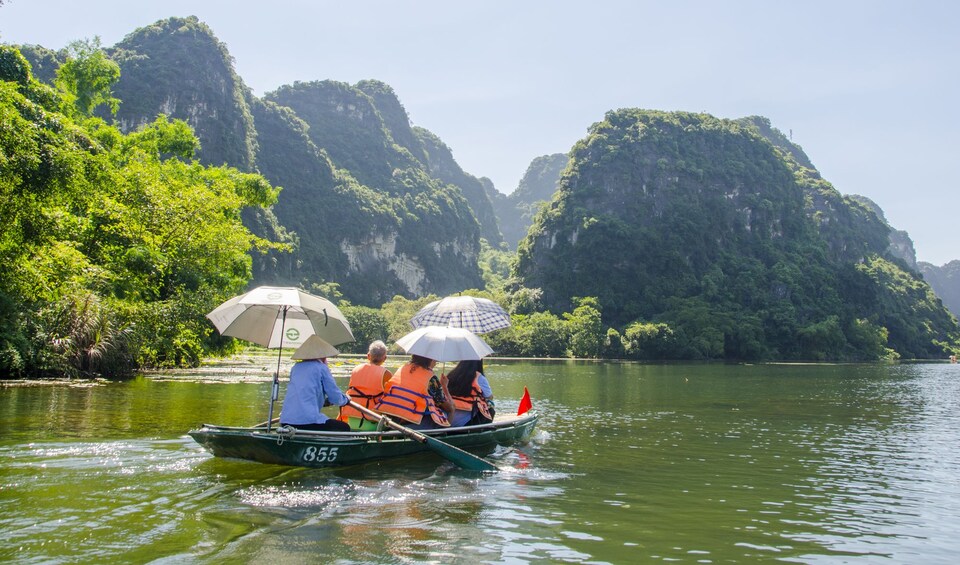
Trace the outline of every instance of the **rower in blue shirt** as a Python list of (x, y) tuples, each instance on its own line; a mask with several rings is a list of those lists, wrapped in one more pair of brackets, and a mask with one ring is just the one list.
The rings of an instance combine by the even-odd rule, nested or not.
[(322, 413), (321, 408), (326, 404), (341, 406), (349, 403), (350, 398), (339, 389), (327, 364), (327, 358), (338, 355), (340, 351), (316, 335), (312, 335), (293, 354), (292, 359), (301, 361), (295, 364), (290, 373), (290, 377), (280, 415), (281, 426), (289, 426), (304, 430), (335, 431), (350, 431), (349, 425)]

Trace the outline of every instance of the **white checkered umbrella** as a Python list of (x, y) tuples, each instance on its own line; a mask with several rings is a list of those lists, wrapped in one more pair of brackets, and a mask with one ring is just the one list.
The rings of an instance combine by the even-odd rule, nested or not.
[(469, 296), (452, 296), (432, 302), (421, 309), (410, 321), (411, 327), (416, 328), (428, 326), (446, 326), (466, 329), (478, 335), (511, 326), (510, 316), (501, 306), (488, 299)]

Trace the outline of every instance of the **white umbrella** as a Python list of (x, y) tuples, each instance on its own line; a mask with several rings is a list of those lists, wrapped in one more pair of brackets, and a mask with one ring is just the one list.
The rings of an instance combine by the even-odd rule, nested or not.
[(493, 353), (492, 349), (478, 336), (466, 329), (446, 326), (427, 326), (419, 328), (400, 338), (396, 342), (404, 351), (438, 361), (478, 360)]
[(332, 302), (291, 287), (278, 287), (262, 286), (226, 301), (207, 315), (222, 335), (236, 337), (270, 348), (279, 348), (277, 368), (274, 376), (267, 427), (269, 432), (272, 422), (274, 405), (279, 395), (279, 372), (283, 346), (293, 347), (302, 345), (310, 335), (316, 335), (333, 346), (355, 340), (346, 318)]
[(470, 296), (451, 296), (430, 303), (418, 311), (410, 321), (411, 326), (415, 328), (427, 326), (448, 326), (467, 329), (478, 334), (486, 333), (499, 329), (505, 328), (511, 325), (510, 317), (504, 309), (492, 300)]
[(261, 286), (225, 302), (207, 315), (222, 335), (236, 337), (271, 348), (284, 346), (293, 347), (301, 345), (311, 335), (317, 335), (332, 345), (337, 345), (355, 340), (348, 321), (339, 309), (330, 301), (290, 287), (279, 287)]

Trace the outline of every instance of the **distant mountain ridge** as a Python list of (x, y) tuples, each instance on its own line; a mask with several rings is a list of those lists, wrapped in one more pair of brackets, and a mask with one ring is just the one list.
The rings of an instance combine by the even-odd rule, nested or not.
[(569, 161), (567, 154), (553, 154), (536, 157), (528, 167), (517, 188), (507, 196), (496, 191), (491, 184), (488, 193), (493, 204), (505, 241), (514, 249), (527, 232), (539, 207), (550, 200), (558, 188), (561, 174)]
[(942, 300), (944, 304), (956, 317), (960, 319), (960, 260), (955, 260), (939, 267), (928, 262), (919, 262), (918, 267), (924, 278)]

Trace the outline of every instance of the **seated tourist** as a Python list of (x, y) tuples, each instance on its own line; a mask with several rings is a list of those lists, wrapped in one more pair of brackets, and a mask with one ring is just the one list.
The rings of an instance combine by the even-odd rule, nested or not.
[[(378, 340), (371, 343), (368, 348), (367, 362), (359, 365), (353, 369), (347, 391), (347, 395), (355, 402), (362, 405), (366, 408), (373, 410), (383, 394), (386, 382), (392, 378), (392, 373), (383, 366), (387, 358), (387, 348), (383, 341)], [(348, 422), (352, 429), (369, 430), (376, 430), (378, 422), (368, 417), (349, 404), (340, 408), (340, 420)]]
[(433, 371), (436, 361), (419, 355), (412, 355), (411, 361), (400, 368), (386, 384), (384, 394), (380, 399), (376, 408), (379, 412), (396, 418), (403, 424), (415, 429), (428, 429), (450, 427), (449, 418), (453, 416), (454, 406), (447, 389), (446, 375), (437, 378)]
[(483, 372), (483, 365), (482, 360), (464, 360), (459, 362), (448, 375), (448, 388), (455, 406), (455, 412), (450, 424), (455, 427), (479, 424), (492, 422), (494, 415), (493, 393), (488, 381)]

